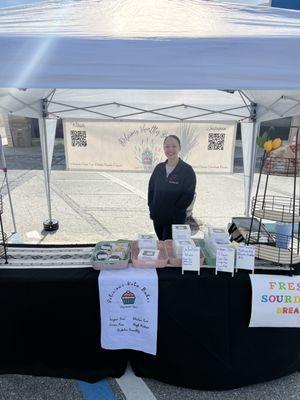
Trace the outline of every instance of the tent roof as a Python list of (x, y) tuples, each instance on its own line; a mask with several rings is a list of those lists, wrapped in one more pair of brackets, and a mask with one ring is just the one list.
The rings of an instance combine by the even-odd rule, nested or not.
[(272, 37), (278, 35), (299, 35), (299, 12), (283, 9), (254, 6), (239, 4), (221, 3), (210, 0), (72, 0), (65, 1), (49, 0), (41, 0), (37, 3), (29, 0), (20, 6), (0, 8), (0, 32), (5, 34), (36, 35), (47, 35), (89, 38), (170, 38), (174, 37), (189, 38), (222, 37)]
[(1, 54), (0, 77), (0, 87), (31, 88), (74, 88), (174, 90), (185, 89), (300, 89), (300, 54), (297, 50), (300, 45), (300, 12), (262, 7), (254, 7), (231, 4), (222, 4), (201, 0), (73, 0), (63, 3), (54, 0), (18, 7), (0, 8), (0, 50)]

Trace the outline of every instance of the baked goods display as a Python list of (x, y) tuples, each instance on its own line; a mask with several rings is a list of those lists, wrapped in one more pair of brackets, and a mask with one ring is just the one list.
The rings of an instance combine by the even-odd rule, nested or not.
[(162, 241), (157, 241), (156, 245), (157, 249), (143, 249), (139, 248), (139, 242), (136, 240), (131, 242), (131, 260), (134, 267), (147, 268), (162, 268), (168, 265), (168, 258), (164, 242)]
[(94, 249), (92, 254), (91, 261), (93, 268), (97, 270), (104, 269), (118, 269), (125, 268), (128, 266), (130, 255), (130, 241), (120, 240), (116, 241), (108, 241), (106, 242), (102, 241), (97, 243)]

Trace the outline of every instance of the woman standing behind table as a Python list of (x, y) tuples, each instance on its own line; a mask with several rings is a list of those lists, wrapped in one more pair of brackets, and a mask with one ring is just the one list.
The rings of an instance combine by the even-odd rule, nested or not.
[(172, 224), (184, 224), (186, 219), (186, 210), (191, 203), (194, 197), (196, 184), (196, 176), (192, 167), (179, 158), (179, 154), (181, 147), (180, 141), (178, 137), (174, 135), (170, 135), (165, 138), (163, 145), (165, 154), (167, 158), (166, 162), (159, 163), (155, 168), (150, 178), (148, 189), (148, 204), (150, 212), (150, 217), (153, 221), (155, 231), (159, 240), (172, 239)]

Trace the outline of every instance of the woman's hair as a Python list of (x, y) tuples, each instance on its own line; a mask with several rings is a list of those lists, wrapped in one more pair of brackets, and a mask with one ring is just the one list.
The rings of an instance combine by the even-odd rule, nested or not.
[(171, 134), (167, 136), (166, 136), (163, 143), (164, 145), (165, 143), (168, 138), (172, 138), (176, 140), (181, 148), (181, 144), (180, 139), (175, 135)]

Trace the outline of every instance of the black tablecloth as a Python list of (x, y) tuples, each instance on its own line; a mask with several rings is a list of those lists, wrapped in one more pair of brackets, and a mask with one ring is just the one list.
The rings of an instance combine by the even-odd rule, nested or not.
[(159, 271), (159, 303), (158, 340), (157, 357), (138, 352), (130, 352), (133, 371), (139, 376), (153, 378), (172, 384), (198, 389), (228, 389), (268, 380), (286, 375), (298, 370), (300, 349), (300, 328), (248, 328), (251, 310), (251, 288), (249, 274), (245, 271), (241, 271), (233, 278), (227, 274), (215, 276), (213, 271), (202, 272), (200, 277), (193, 273), (187, 273), (183, 276), (177, 271), (168, 269)]
[(248, 328), (251, 305), (251, 289), (249, 275), (241, 271), (233, 278), (226, 274), (215, 276), (213, 271), (203, 271), (200, 277), (193, 273), (182, 275), (180, 269), (168, 269), (158, 270), (159, 280), (158, 347), (157, 356), (131, 351), (106, 351), (100, 348), (100, 318), (98, 288), (98, 272), (91, 269), (51, 269), (0, 270), (0, 307), (1, 311), (0, 338), (0, 373), (12, 373), (55, 376), (83, 379), (92, 382), (109, 376), (118, 377), (123, 374), (129, 359), (136, 374), (140, 376), (151, 377), (168, 383), (202, 389), (227, 389), (283, 376), (298, 369), (300, 346), (300, 329), (286, 328)]
[(68, 269), (36, 270), (0, 270), (0, 373), (12, 373), (53, 376), (82, 379), (92, 382), (109, 376), (120, 377), (125, 371), (128, 357), (125, 351), (108, 351), (100, 348), (100, 321), (98, 286), (97, 278), (99, 273), (91, 269)]

